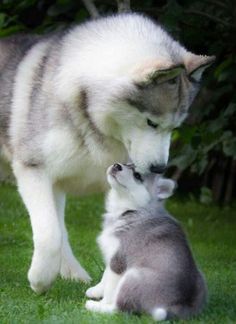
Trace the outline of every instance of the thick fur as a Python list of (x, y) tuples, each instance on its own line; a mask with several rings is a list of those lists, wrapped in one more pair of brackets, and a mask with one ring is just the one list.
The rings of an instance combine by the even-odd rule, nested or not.
[[(68, 243), (64, 219), (64, 208), (65, 192), (71, 191), (81, 194), (106, 188), (105, 173), (106, 167), (116, 160), (125, 161), (129, 155), (141, 173), (148, 173), (152, 165), (166, 165), (168, 159), (171, 134), (173, 128), (179, 126), (186, 116), (189, 107), (198, 89), (194, 73), (207, 64), (212, 58), (194, 55), (172, 39), (162, 28), (143, 16), (132, 14), (114, 16), (87, 23), (65, 32), (52, 34), (45, 37), (31, 36), (16, 36), (0, 40), (0, 154), (10, 162), (17, 181), (19, 191), (30, 215), (34, 241), (34, 252), (29, 274), (30, 286), (37, 292), (45, 291), (60, 271), (63, 277), (86, 280), (89, 278), (74, 257)], [(173, 71), (179, 73), (174, 82), (167, 82), (173, 75)], [(153, 77), (162, 70), (161, 78)]]
[[(185, 235), (179, 223), (167, 213), (159, 197), (167, 197), (166, 192), (174, 190), (170, 180), (158, 180), (155, 185), (157, 194), (150, 194), (149, 198), (144, 183), (133, 183), (132, 174), (126, 166), (122, 165), (123, 170), (115, 173), (115, 180), (111, 178), (111, 171), (108, 175), (112, 188), (107, 199), (107, 212), (104, 216), (103, 230), (98, 239), (106, 264), (106, 270), (101, 283), (87, 291), (87, 296), (94, 298), (103, 297), (100, 302), (87, 301), (86, 307), (91, 310), (109, 312), (117, 310), (136, 313), (146, 312), (152, 315), (154, 319), (159, 320), (175, 318), (186, 319), (199, 313), (206, 302), (207, 290), (203, 277), (195, 263)], [(109, 292), (109, 286), (113, 286), (113, 293)], [(128, 183), (132, 181), (133, 185)]]
[(168, 215), (166, 211), (154, 204), (150, 203), (148, 207), (143, 211), (138, 212), (128, 218), (127, 222), (131, 228), (124, 227), (124, 233), (121, 228), (116, 234), (119, 238), (121, 243), (120, 248), (113, 257), (110, 264), (111, 269), (115, 272), (121, 272), (120, 268), (120, 264), (125, 264), (122, 274), (130, 268), (136, 269), (136, 276), (126, 274), (117, 296), (116, 303), (119, 310), (131, 312), (147, 312), (151, 314), (157, 308), (163, 308), (166, 310), (168, 319), (174, 316), (184, 319), (196, 314), (201, 310), (205, 302), (206, 293), (205, 284), (201, 274), (197, 269), (193, 259), (184, 234), (179, 225)]

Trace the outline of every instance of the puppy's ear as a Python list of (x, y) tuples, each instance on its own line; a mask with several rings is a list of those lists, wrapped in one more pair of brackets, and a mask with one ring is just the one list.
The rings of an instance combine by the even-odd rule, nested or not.
[(156, 197), (157, 185), (158, 180), (160, 179), (160, 175), (152, 173), (149, 174), (144, 176), (144, 179), (145, 185), (147, 189), (151, 195), (152, 197)]
[(146, 188), (154, 199), (156, 198), (160, 200), (166, 199), (170, 197), (173, 193), (177, 185), (175, 181), (171, 179), (162, 178), (160, 175), (148, 174), (150, 175), (146, 175), (144, 179)]
[(173, 193), (176, 187), (176, 184), (174, 180), (162, 178), (157, 181), (157, 185), (156, 192), (157, 198), (161, 200), (169, 198)]
[(190, 77), (191, 78), (197, 82), (199, 82), (201, 79), (202, 75), (206, 68), (208, 68), (215, 60), (215, 56), (212, 56), (196, 55), (192, 53), (188, 52), (187, 53), (185, 56), (184, 61), (187, 72), (187, 73)]

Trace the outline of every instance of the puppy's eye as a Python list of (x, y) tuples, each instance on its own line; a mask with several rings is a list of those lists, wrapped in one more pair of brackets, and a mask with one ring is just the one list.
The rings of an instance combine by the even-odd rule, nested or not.
[(143, 181), (142, 177), (141, 177), (140, 173), (136, 172), (133, 173), (135, 179), (136, 179), (141, 182)]
[(174, 85), (177, 84), (178, 80), (178, 77), (176, 77), (169, 80), (165, 82), (170, 85)]
[(149, 119), (147, 119), (147, 122), (148, 126), (149, 126), (156, 129), (158, 126), (159, 125), (153, 122)]

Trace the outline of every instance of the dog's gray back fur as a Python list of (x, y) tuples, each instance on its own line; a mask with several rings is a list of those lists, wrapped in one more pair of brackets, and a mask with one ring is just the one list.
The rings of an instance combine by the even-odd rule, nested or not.
[[(49, 73), (51, 68), (55, 71), (57, 60), (58, 47), (60, 46), (60, 39), (63, 33), (58, 32), (46, 36), (28, 35), (17, 35), (0, 40), (0, 144), (5, 144), (10, 151), (13, 149), (9, 140), (10, 122), (11, 122), (10, 118), (12, 114), (13, 96), (15, 89), (15, 80), (18, 70), (21, 66), (21, 64), (27, 55), (34, 46), (40, 43), (47, 43), (42, 57), (40, 62), (37, 66), (32, 64), (31, 70), (34, 70), (34, 77), (32, 81), (29, 97), (31, 108), (28, 114), (24, 131), (18, 140), (22, 145), (17, 149), (22, 152), (27, 164), (31, 163), (32, 157), (35, 157), (34, 146), (35, 145), (34, 140), (39, 131), (42, 132), (44, 127), (48, 127), (46, 117), (47, 112), (46, 112), (45, 108), (50, 108), (50, 104), (51, 96), (46, 95), (42, 88), (46, 78), (52, 77)], [(31, 152), (32, 153), (25, 154), (24, 150)], [(26, 109), (22, 106), (22, 110)], [(40, 148), (38, 145), (37, 150)]]
[(0, 145), (7, 142), (9, 134), (8, 134), (10, 114), (13, 86), (14, 80), (18, 65), (23, 58), (29, 50), (40, 38), (36, 36), (22, 35), (18, 35), (3, 39), (0, 40), (0, 104)]
[(123, 284), (118, 295), (117, 304), (119, 309), (123, 311), (134, 312), (150, 312), (157, 307), (162, 307), (166, 309), (168, 313), (168, 318), (176, 317), (181, 318), (187, 318), (192, 315), (197, 314), (202, 308), (206, 300), (207, 290), (204, 280), (195, 263), (185, 235), (181, 227), (175, 219), (170, 216), (162, 206), (157, 201), (152, 201), (148, 207), (132, 211), (128, 211), (121, 215), (120, 214), (119, 223), (122, 218), (122, 224), (116, 228), (116, 235), (119, 239), (120, 243), (120, 248), (111, 260), (111, 267), (113, 271), (120, 274), (129, 269), (133, 268), (138, 270), (138, 275), (129, 277)]

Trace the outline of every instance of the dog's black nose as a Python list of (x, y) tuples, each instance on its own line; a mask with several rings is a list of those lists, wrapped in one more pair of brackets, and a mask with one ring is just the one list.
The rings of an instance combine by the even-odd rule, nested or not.
[(114, 169), (112, 170), (118, 171), (122, 171), (122, 166), (120, 165), (121, 164), (115, 163), (112, 168)]
[(164, 173), (164, 172), (166, 169), (166, 165), (162, 164), (158, 165), (151, 165), (150, 168), (150, 172), (154, 173), (158, 173), (159, 174)]

